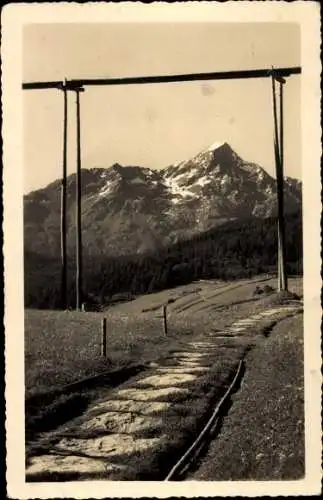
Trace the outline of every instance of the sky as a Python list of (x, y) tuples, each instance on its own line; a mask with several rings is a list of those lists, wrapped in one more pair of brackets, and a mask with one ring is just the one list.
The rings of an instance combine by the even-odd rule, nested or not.
[[(117, 162), (123, 165), (137, 165), (158, 169), (191, 157), (214, 142), (227, 141), (244, 160), (258, 163), (274, 177), (273, 128), (271, 82), (270, 78), (249, 80), (193, 82), (107, 87), (87, 87), (81, 97), (81, 114), (82, 168), (107, 167)], [(23, 81), (62, 80), (66, 78), (116, 77), (192, 73), (291, 66), (300, 66), (300, 38), (299, 25), (295, 23), (233, 23), (199, 22), (131, 23), (44, 24), (28, 24), (23, 29)], [(63, 114), (63, 93), (57, 90), (29, 90), (23, 91), (24, 121), (24, 193), (38, 189), (61, 177), (62, 162)], [(301, 140), (300, 105), (301, 77), (296, 75), (288, 78), (284, 87), (285, 175), (301, 179)], [(68, 173), (75, 172), (75, 92), (69, 92), (69, 135)]]

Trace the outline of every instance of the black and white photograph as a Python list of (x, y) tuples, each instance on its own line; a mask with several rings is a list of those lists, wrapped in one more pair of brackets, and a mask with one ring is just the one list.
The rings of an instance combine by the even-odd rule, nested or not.
[(132, 497), (271, 495), (319, 494), (321, 488), (320, 339), (320, 137), (320, 10), (318, 2), (245, 2), (136, 5), (127, 1), (118, 5), (36, 4), (10, 6), (3, 17), (4, 262), (5, 274), (7, 485), (9, 498), (73, 498)]

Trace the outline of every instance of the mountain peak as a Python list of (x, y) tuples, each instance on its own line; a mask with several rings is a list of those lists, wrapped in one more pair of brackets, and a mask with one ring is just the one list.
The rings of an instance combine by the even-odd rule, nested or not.
[(213, 143), (204, 150), (206, 152), (211, 152), (216, 150), (223, 146), (228, 145), (226, 142), (222, 141), (218, 141)]
[(116, 170), (119, 171), (121, 169), (123, 169), (123, 165), (120, 164), (116, 162), (116, 164), (115, 162), (112, 166), (111, 164), (111, 168)]

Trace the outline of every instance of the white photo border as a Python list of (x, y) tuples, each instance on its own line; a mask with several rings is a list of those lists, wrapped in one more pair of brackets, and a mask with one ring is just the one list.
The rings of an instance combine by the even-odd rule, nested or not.
[[(29, 499), (34, 498), (107, 498), (141, 498), (248, 496), (276, 496), (315, 495), (321, 492), (321, 339), (320, 334), (321, 318), (320, 287), (321, 253), (320, 236), (321, 196), (320, 164), (321, 152), (320, 100), (320, 4), (316, 2), (237, 2), (195, 2), (175, 3), (154, 2), (150, 4), (135, 2), (107, 3), (41, 3), (9, 4), (2, 10), (2, 100), (3, 122), (2, 128), (4, 172), (3, 176), (4, 230), (5, 312), (6, 412), (7, 494), (9, 498)], [(24, 25), (32, 23), (92, 22), (200, 22), (213, 20), (217, 22), (259, 22), (297, 22), (301, 28), (302, 102), (302, 152), (304, 273), (304, 321), (306, 457), (306, 474), (304, 479), (295, 481), (174, 482), (176, 483), (91, 481), (56, 483), (25, 483), (24, 415), (24, 360), (23, 263), (23, 175), (22, 74), (22, 31)]]

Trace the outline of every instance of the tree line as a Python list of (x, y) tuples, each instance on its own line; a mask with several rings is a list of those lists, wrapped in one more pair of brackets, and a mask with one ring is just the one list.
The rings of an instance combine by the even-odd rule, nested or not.
[[(231, 280), (251, 277), (261, 273), (277, 271), (277, 218), (271, 217), (266, 219), (255, 219), (231, 222), (167, 247), (161, 247), (156, 251), (144, 254), (118, 257), (87, 256), (84, 248), (83, 269), (83, 300), (95, 308), (108, 305), (121, 300), (129, 300), (137, 295), (146, 294), (189, 283), (201, 279), (216, 279)], [(54, 259), (25, 251), (25, 308), (61, 308), (61, 273), (59, 257)], [(302, 251), (302, 216), (300, 212), (286, 216), (286, 236), (287, 270), (288, 274), (301, 274), (303, 258)], [(75, 308), (75, 263), (71, 256), (68, 268), (68, 307)]]

